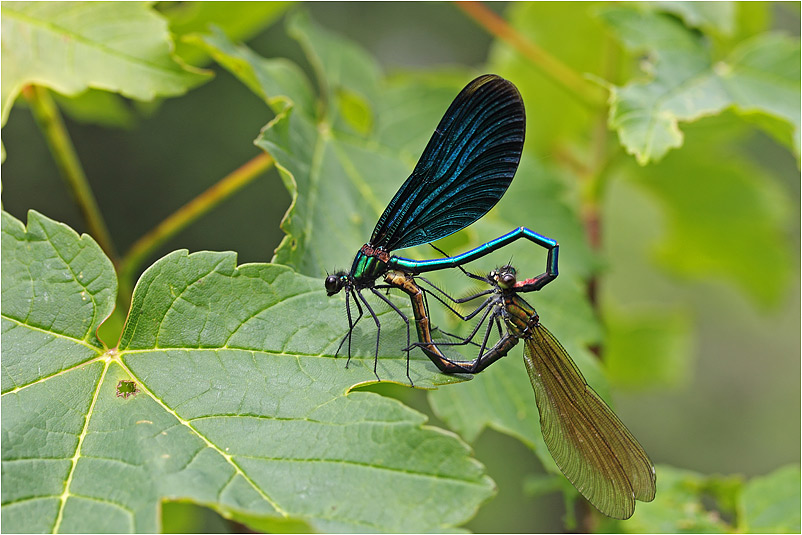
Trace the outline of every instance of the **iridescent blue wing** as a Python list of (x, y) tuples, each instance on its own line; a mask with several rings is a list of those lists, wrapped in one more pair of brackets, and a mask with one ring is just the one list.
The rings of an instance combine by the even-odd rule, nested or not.
[(389, 251), (431, 242), (447, 236), (471, 224), (488, 212), (499, 200), (507, 189), (517, 169), (524, 143), (525, 127), (525, 113), (522, 98), (512, 83), (496, 75), (483, 75), (470, 82), (458, 95), (445, 113), (412, 173), (390, 202), (375, 227), (370, 243)]
[(654, 466), (641, 446), (609, 407), (586, 382), (580, 371), (560, 343), (546, 328), (539, 324), (532, 328), (525, 341), (524, 361), (534, 390), (540, 417), (543, 438), (555, 462), (566, 477), (587, 500), (607, 516), (626, 520), (634, 513), (634, 500), (653, 501), (656, 490), (656, 479)]

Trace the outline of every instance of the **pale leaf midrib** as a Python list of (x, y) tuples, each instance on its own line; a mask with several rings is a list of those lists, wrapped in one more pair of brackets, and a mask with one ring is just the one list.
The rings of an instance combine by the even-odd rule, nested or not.
[(52, 533), (58, 532), (63, 519), (63, 514), (66, 502), (70, 495), (70, 486), (76, 469), (77, 463), (81, 456), (81, 448), (84, 440), (87, 434), (93, 411), (98, 398), (101, 387), (105, 379), (111, 359), (105, 360), (103, 371), (100, 372), (90, 406), (87, 412), (82, 430), (78, 438), (75, 453), (73, 456), (69, 473), (65, 482), (64, 490), (60, 497), (59, 507), (55, 523), (52, 529)]

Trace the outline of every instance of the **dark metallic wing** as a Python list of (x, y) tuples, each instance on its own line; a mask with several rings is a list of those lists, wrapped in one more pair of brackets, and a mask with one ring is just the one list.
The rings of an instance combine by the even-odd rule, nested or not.
[(390, 202), (375, 227), (370, 242), (373, 246), (381, 246), (389, 251), (431, 242), (447, 236), (471, 224), (488, 212), (499, 200), (507, 189), (517, 169), (524, 143), (525, 125), (525, 113), (522, 98), (513, 83), (495, 75), (483, 75), (470, 82), (458, 95), (445, 113), (412, 173)]
[(526, 339), (524, 355), (525, 364), (533, 386), (540, 415), (543, 438), (556, 464), (582, 495), (605, 515), (620, 519), (630, 518), (634, 510), (634, 500), (653, 501), (656, 490), (656, 479), (654, 467), (642, 447), (607, 405), (585, 381), (581, 373), (563, 347), (545, 327), (537, 324)]

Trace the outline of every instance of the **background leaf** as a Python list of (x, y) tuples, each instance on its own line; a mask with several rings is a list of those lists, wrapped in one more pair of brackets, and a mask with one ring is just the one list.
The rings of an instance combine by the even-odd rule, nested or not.
[(684, 138), (678, 124), (718, 113), (732, 105), (742, 114), (763, 114), (782, 119), (793, 127), (793, 138), (780, 136), (798, 156), (800, 109), (798, 96), (800, 89), (800, 44), (787, 37), (774, 34), (763, 34), (741, 44), (721, 61), (714, 61), (709, 45), (702, 35), (693, 33), (675, 19), (652, 11), (644, 11), (626, 7), (600, 9), (601, 17), (616, 33), (624, 44), (633, 51), (645, 51), (650, 55), (643, 68), (649, 75), (648, 82), (636, 81), (611, 89), (610, 127), (617, 130), (621, 143), (642, 165), (661, 158), (670, 150), (681, 146)]
[(289, 19), (287, 25), (288, 34), (297, 40), (314, 70), (320, 92), (322, 109), (320, 118), (331, 124), (334, 130), (349, 132), (348, 123), (341, 118), (343, 93), (348, 94), (350, 100), (363, 99), (362, 107), (369, 113), (378, 98), (379, 82), (381, 74), (379, 67), (374, 58), (355, 44), (339, 36), (312, 22), (307, 13), (303, 11), (296, 11)]
[[(587, 143), (596, 116), (593, 110), (541, 72), (530, 60), (511, 48), (505, 41), (495, 41), (488, 60), (492, 71), (515, 80), (523, 96), (527, 113), (526, 150), (549, 162), (560, 157), (564, 142), (583, 145)], [(593, 14), (592, 3), (585, 4), (591, 9), (577, 10), (574, 5), (558, 2), (549, 2), (541, 5), (528, 2), (510, 3), (505, 17), (521, 36), (536, 44), (580, 74), (588, 74), (605, 77), (604, 65), (608, 57), (617, 53), (618, 47), (614, 41), (606, 38), (604, 24)], [(565, 29), (569, 26), (573, 34), (584, 38), (566, 38)], [(586, 47), (584, 39), (600, 44), (591, 48)]]
[[(3, 356), (3, 521), (8, 531), (156, 531), (160, 499), (187, 499), (210, 505), (223, 514), (264, 528), (287, 529), (289, 520), (322, 531), (384, 530), (407, 531), (446, 530), (467, 520), (493, 492), (493, 485), (466, 445), (447, 432), (424, 425), (425, 417), (396, 401), (369, 392), (348, 392), (354, 385), (373, 381), (370, 337), (359, 337), (350, 367), (331, 357), (344, 331), (344, 318), (323, 330), (317, 316), (341, 310), (342, 299), (328, 299), (319, 281), (300, 276), (285, 267), (262, 264), (237, 265), (235, 254), (176, 251), (150, 267), (138, 283), (122, 339), (117, 349), (104, 350), (85, 331), (99, 320), (92, 307), (70, 318), (82, 324), (61, 323), (57, 311), (87, 292), (79, 283), (83, 261), (103, 267), (103, 256), (95, 242), (33, 212), (27, 233), (15, 219), (4, 214), (3, 240), (4, 335)], [(22, 315), (32, 301), (25, 296), (37, 273), (53, 262), (52, 249), (76, 253), (66, 269), (38, 282), (40, 295), (52, 292), (52, 300), (37, 300), (37, 309)], [(31, 371), (60, 343), (78, 348), (81, 356), (23, 377), (11, 365)], [(83, 272), (100, 290), (90, 287), (103, 310), (111, 310), (115, 282), (109, 270), (102, 274)], [(410, 370), (417, 385), (427, 387), (454, 379), (442, 376), (430, 362), (417, 357)], [(381, 359), (379, 372), (385, 379), (405, 381), (405, 357), (398, 355)], [(120, 381), (135, 381), (139, 394), (122, 396)], [(389, 347), (403, 347), (397, 329)], [(430, 506), (434, 495), (443, 508)], [(299, 325), (296, 320), (305, 316), (310, 322)]]
[[(216, 50), (223, 67), (241, 66), (232, 71), (269, 102), (289, 102), (265, 128), (257, 144), (271, 154), (293, 199), (282, 225), (287, 235), (277, 249), (273, 261), (292, 266), (303, 273), (320, 275), (333, 267), (330, 263), (349, 244), (354, 252), (361, 246), (358, 236), (369, 235), (374, 223), (357, 215), (364, 211), (363, 207), (375, 211), (377, 218), (383, 208), (375, 190), (385, 191), (388, 199), (391, 195), (392, 184), (389, 180), (381, 181), (382, 176), (404, 176), (406, 171), (400, 161), (390, 155), (374, 150), (366, 150), (364, 142), (338, 129), (343, 123), (332, 124), (328, 119), (318, 116), (318, 109), (304, 97), (299, 100), (297, 87), (308, 87), (308, 82), (300, 72), (293, 71), (292, 77), (274, 77), (275, 64), (258, 57), (243, 47), (234, 48), (220, 33), (213, 38), (205, 38), (206, 47)], [(293, 28), (296, 37), (303, 39), (304, 28), (312, 28), (308, 19), (296, 18)], [(336, 118), (339, 107), (336, 99), (322, 102), (326, 112)], [(327, 59), (338, 65), (343, 65), (340, 57), (330, 58), (325, 55), (314, 60), (323, 69), (328, 67), (323, 61)], [(369, 85), (377, 85), (376, 74), (369, 66), (367, 71), (356, 79), (370, 79)], [(314, 38), (305, 43), (309, 52), (318, 43)], [(339, 47), (324, 39), (320, 46), (334, 49)], [(341, 89), (332, 83), (326, 98)], [(350, 54), (362, 54), (350, 45), (344, 48)], [(342, 75), (325, 73), (335, 81)], [(352, 214), (347, 220), (342, 220), (342, 214)], [(362, 65), (372, 65), (366, 58)]]
[(183, 42), (183, 37), (190, 34), (207, 31), (213, 26), (219, 28), (233, 39), (240, 40), (247, 40), (277, 20), (293, 2), (274, 1), (251, 4), (244, 2), (197, 2), (165, 3), (155, 6), (169, 22), (170, 31), (175, 37), (175, 54), (189, 65), (204, 66), (212, 59), (199, 48)]
[[(642, 169), (633, 166), (626, 171), (629, 176), (636, 177), (637, 183), (656, 198), (665, 211), (668, 228), (666, 238), (654, 246), (654, 253), (664, 269), (689, 277), (722, 277), (741, 287), (742, 291), (763, 303), (775, 303), (785, 295), (792, 262), (787, 255), (785, 231), (789, 209), (785, 197), (772, 178), (739, 153), (737, 144), (726, 144), (717, 139), (711, 139), (708, 129), (702, 126), (689, 130), (687, 145), (683, 151), (671, 155), (658, 164)], [(752, 274), (760, 272), (764, 278), (762, 284), (752, 284)], [(760, 254), (756, 254), (750, 244), (760, 243)]]
[(726, 36), (731, 35), (735, 29), (736, 2), (723, 1), (719, 2), (691, 2), (659, 1), (654, 3), (662, 10), (680, 16), (688, 27), (702, 29), (709, 32), (719, 33)]
[(608, 378), (618, 386), (631, 389), (645, 389), (657, 387), (677, 387), (687, 384), (692, 374), (691, 347), (692, 327), (686, 313), (679, 310), (672, 312), (661, 309), (653, 310), (640, 308), (633, 310), (611, 310), (605, 314), (607, 333), (605, 351), (605, 361)]
[(158, 96), (179, 95), (207, 79), (207, 75), (177, 63), (170, 52), (172, 46), (166, 23), (144, 3), (122, 3), (42, 2), (38, 3), (8, 2), (2, 5), (3, 55), (2, 60), (2, 125), (6, 122), (11, 105), (25, 84), (43, 85), (65, 95), (75, 95), (91, 88), (117, 92), (127, 97), (142, 100), (151, 100)]
[(745, 485), (739, 504), (741, 524), (741, 529), (749, 533), (794, 533), (800, 531), (800, 466), (785, 466), (763, 477), (754, 478)]
[(136, 114), (128, 105), (127, 101), (116, 94), (101, 90), (89, 89), (73, 97), (67, 97), (55, 93), (54, 98), (63, 112), (77, 122), (90, 123), (108, 127), (129, 128), (133, 126), (137, 119)]
[(656, 465), (658, 492), (653, 502), (639, 503), (633, 516), (628, 521), (621, 521), (604, 518), (601, 523), (599, 532), (610, 533), (620, 532), (627, 533), (640, 533), (646, 531), (661, 533), (720, 533), (729, 531), (728, 526), (715, 506), (710, 507), (711, 498), (715, 497), (714, 493), (707, 494), (707, 499), (702, 499), (707, 491), (716, 486), (718, 482), (715, 477), (708, 478), (692, 471), (679, 469), (668, 466)]

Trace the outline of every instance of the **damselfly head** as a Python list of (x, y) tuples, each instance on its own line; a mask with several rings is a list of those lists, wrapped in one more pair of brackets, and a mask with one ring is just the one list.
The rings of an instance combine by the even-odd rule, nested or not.
[(515, 286), (516, 282), (516, 272), (515, 268), (509, 265), (508, 265), (498, 268), (490, 272), (488, 278), (495, 282), (503, 290), (509, 289)]
[(325, 286), (328, 296), (331, 296), (339, 292), (342, 288), (348, 284), (348, 274), (344, 272), (339, 272), (327, 276), (325, 280)]

